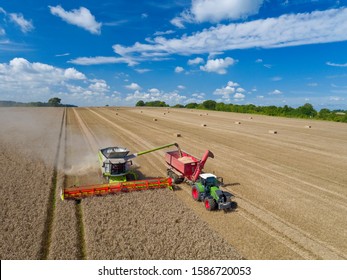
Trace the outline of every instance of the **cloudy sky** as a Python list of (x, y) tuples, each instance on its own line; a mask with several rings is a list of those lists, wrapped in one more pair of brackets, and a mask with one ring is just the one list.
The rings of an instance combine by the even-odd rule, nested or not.
[(171, 105), (199, 102), (209, 99), (232, 104), (285, 105), (296, 107), (308, 102), (319, 108), (325, 107), (347, 109), (347, 0), (141, 0), (97, 1), (93, 0), (57, 1), (18, 0), (6, 1), (0, 0), (0, 100), (27, 101), (45, 101), (57, 95), (63, 102), (83, 106), (106, 105), (133, 105), (139, 100), (162, 100)]

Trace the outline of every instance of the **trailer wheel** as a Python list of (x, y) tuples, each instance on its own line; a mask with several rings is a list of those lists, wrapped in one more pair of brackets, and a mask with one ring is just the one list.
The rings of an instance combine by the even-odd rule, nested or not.
[(215, 209), (216, 207), (216, 203), (214, 199), (212, 198), (205, 198), (205, 202), (204, 200), (206, 210), (211, 211)]
[(195, 201), (201, 201), (200, 197), (200, 193), (197, 187), (195, 186), (193, 186), (192, 191), (192, 196)]

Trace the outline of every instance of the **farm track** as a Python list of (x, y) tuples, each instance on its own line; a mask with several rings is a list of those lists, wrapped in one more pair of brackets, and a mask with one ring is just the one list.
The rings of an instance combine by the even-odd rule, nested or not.
[[(271, 236), (304, 259), (333, 259), (346, 258), (346, 253), (329, 244), (316, 238), (307, 230), (305, 230), (279, 217), (272, 212), (260, 207), (248, 200), (242, 199), (243, 195), (236, 190), (232, 190), (237, 196), (240, 207), (239, 210), (241, 216), (253, 224), (262, 231)], [(299, 179), (295, 176), (272, 169), (271, 161), (266, 161), (259, 164), (247, 159), (251, 153), (241, 153), (222, 143), (227, 143), (225, 137), (222, 142), (215, 140), (213, 145), (217, 149), (226, 150), (220, 154), (231, 156), (236, 156), (237, 161), (245, 162), (241, 165), (255, 166), (254, 170), (258, 170), (255, 175), (261, 176), (262, 172), (271, 175), (268, 181), (276, 182), (276, 180), (287, 188), (289, 193), (294, 189), (304, 197), (312, 197), (312, 200), (318, 199), (323, 203), (327, 205), (326, 208), (339, 208), (344, 211), (346, 210), (346, 196), (338, 192), (329, 190), (312, 183)], [(173, 120), (164, 120), (162, 116), (156, 123), (149, 125), (150, 118), (159, 115), (142, 116), (129, 110), (123, 115), (121, 110), (117, 116), (109, 109), (107, 114), (101, 114), (102, 109), (97, 113), (93, 111), (94, 113), (118, 129), (120, 126), (115, 124), (118, 119), (118, 123), (126, 123), (130, 126), (138, 127), (147, 130), (147, 134), (159, 135), (168, 131), (181, 131), (185, 128), (184, 134), (190, 131), (189, 127), (194, 125), (186, 121), (183, 127), (177, 125)], [(196, 137), (192, 137), (184, 144), (193, 148), (200, 144)], [(288, 183), (281, 183), (283, 177), (287, 178), (286, 182), (293, 181), (297, 181), (300, 187), (293, 187)], [(139, 141), (146, 147), (154, 146), (148, 140), (144, 141)], [(343, 185), (341, 182), (335, 182), (337, 188)], [(313, 191), (306, 191), (307, 186), (313, 188)], [(160, 161), (161, 157), (157, 155), (152, 155)], [(134, 138), (134, 133), (130, 132), (129, 135)], [(138, 130), (137, 133), (142, 134), (143, 130)], [(210, 138), (207, 133), (206, 142)], [(305, 151), (311, 153), (311, 149)], [(270, 164), (271, 168), (265, 167)], [(318, 179), (323, 179), (317, 175)], [(278, 141), (274, 139), (273, 143)], [(322, 153), (314, 153), (320, 155)], [(214, 140), (210, 139), (211, 143)], [(330, 183), (335, 183), (331, 180)]]
[(66, 128), (66, 107), (63, 112), (58, 139), (58, 143), (57, 148), (55, 155), (53, 169), (52, 180), (52, 184), (50, 190), (47, 206), (47, 213), (46, 220), (44, 224), (44, 231), (42, 237), (42, 241), (41, 248), (39, 254), (39, 259), (43, 260), (48, 259), (52, 235), (53, 223), (55, 214), (56, 202), (57, 182), (58, 168), (60, 151), (62, 142), (64, 141), (63, 136), (63, 132)]

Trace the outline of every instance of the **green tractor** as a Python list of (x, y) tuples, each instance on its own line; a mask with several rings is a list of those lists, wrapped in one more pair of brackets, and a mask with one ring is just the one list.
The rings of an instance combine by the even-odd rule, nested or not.
[(195, 201), (204, 201), (205, 207), (209, 211), (217, 209), (222, 210), (226, 210), (235, 208), (234, 206), (235, 202), (232, 202), (231, 199), (233, 195), (231, 193), (220, 190), (219, 186), (223, 184), (222, 180), (218, 180), (217, 176), (213, 174), (209, 173), (200, 174), (198, 180), (193, 184), (192, 189), (192, 196)]

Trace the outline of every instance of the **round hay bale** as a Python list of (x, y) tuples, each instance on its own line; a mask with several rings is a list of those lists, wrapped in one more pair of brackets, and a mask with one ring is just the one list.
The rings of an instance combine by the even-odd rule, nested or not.
[(204, 124), (201, 124), (202, 127), (206, 127), (208, 125)]
[(268, 132), (271, 134), (277, 134), (279, 133), (275, 130), (269, 130)]
[(174, 136), (177, 137), (181, 137), (181, 134), (179, 133), (174, 133)]
[(306, 125), (305, 128), (311, 128), (311, 125)]
[(155, 118), (153, 118), (153, 121), (157, 121), (157, 119)]
[(242, 122), (238, 121), (233, 122), (236, 124), (242, 124), (240, 123)]
[(254, 117), (250, 117), (248, 118), (252, 120), (253, 118)]

